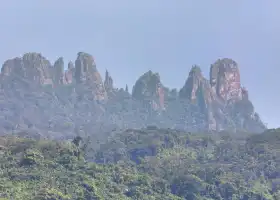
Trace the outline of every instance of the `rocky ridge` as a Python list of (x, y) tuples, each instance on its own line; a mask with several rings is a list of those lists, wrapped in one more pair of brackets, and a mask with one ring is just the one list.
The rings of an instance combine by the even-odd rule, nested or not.
[(113, 79), (107, 70), (103, 81), (93, 58), (89, 53), (79, 52), (74, 64), (69, 61), (67, 70), (65, 70), (63, 57), (58, 58), (53, 65), (45, 57), (38, 53), (27, 53), (20, 57), (8, 60), (2, 66), (0, 77), (0, 128), (2, 133), (26, 131), (43, 134), (56, 137), (74, 134), (88, 134), (93, 131), (101, 129), (120, 128), (137, 128), (151, 124), (165, 128), (177, 128), (192, 131), (211, 131), (230, 130), (235, 132), (239, 130), (246, 131), (261, 132), (266, 128), (259, 116), (255, 111), (252, 103), (249, 99), (248, 91), (241, 86), (239, 68), (237, 63), (231, 59), (220, 59), (211, 65), (209, 80), (202, 76), (200, 66), (193, 66), (190, 71), (187, 80), (178, 93), (176, 89), (169, 89), (162, 84), (159, 74), (149, 71), (139, 77), (132, 89), (132, 93), (128, 93), (128, 86), (119, 89), (114, 87)]

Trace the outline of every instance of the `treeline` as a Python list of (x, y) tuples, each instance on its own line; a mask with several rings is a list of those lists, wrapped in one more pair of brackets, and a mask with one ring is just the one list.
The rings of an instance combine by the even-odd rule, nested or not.
[(151, 127), (144, 129), (134, 130), (132, 129), (113, 134), (104, 144), (97, 144), (94, 138), (85, 138), (77, 137), (70, 141), (61, 142), (46, 140), (35, 140), (12, 136), (0, 137), (0, 199), (13, 199), (64, 200), (68, 199), (83, 200), (97, 199), (112, 200), (118, 199), (147, 200), (237, 200), (280, 200), (280, 130), (274, 129), (261, 134), (231, 134), (226, 132), (216, 133), (189, 133), (168, 129), (159, 129), (155, 127)]

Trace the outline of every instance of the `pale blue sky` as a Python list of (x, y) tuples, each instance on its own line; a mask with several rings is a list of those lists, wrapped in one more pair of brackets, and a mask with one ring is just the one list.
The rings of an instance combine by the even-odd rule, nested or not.
[(160, 73), (163, 83), (170, 87), (182, 88), (192, 64), (201, 65), (204, 75), (208, 78), (210, 64), (219, 58), (229, 57), (237, 61), (240, 66), (242, 84), (248, 88), (250, 97), (263, 120), (271, 127), (280, 126), (279, 116), (280, 110), (279, 80), (280, 72), (280, 23), (280, 0), (210, 0), (143, 0), (139, 1), (125, 0), (81, 0), (77, 1), (71, 0), (23, 0), (10, 0), (1, 2), (0, 11), (0, 59), (2, 63), (7, 59), (32, 51), (40, 52), (52, 61), (60, 56), (64, 57), (66, 62), (75, 59), (77, 52), (84, 51), (93, 54), (96, 59), (97, 66), (103, 77), (106, 69), (110, 72), (117, 87), (124, 87), (127, 82), (131, 88), (137, 78), (146, 71), (151, 70)]

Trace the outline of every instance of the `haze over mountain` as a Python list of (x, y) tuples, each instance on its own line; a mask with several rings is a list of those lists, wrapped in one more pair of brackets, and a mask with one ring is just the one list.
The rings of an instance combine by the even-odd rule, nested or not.
[[(214, 62), (218, 58), (229, 57), (238, 62), (242, 76), (242, 82), (250, 92), (250, 97), (253, 101), (256, 108), (269, 127), (279, 127), (278, 118), (280, 96), (274, 93), (277, 89), (275, 82), (278, 78), (280, 62), (277, 58), (280, 50), (279, 33), (280, 35), (279, 15), (278, 11), (279, 1), (273, 0), (268, 2), (254, 0), (226, 2), (215, 0), (210, 2), (200, 1), (179, 1), (175, 3), (168, 1), (145, 1), (134, 2), (123, 0), (117, 2), (111, 0), (99, 1), (83, 0), (78, 3), (62, 0), (58, 2), (53, 0), (41, 2), (27, 1), (10, 1), (2, 2), (0, 9), (0, 22), (1, 30), (0, 62), (3, 63), (7, 59), (30, 51), (41, 52), (53, 62), (62, 54), (66, 62), (73, 59), (78, 51), (90, 52), (95, 56), (101, 75), (108, 69), (114, 78), (116, 87), (122, 87), (126, 84), (132, 86), (140, 74), (150, 70), (160, 73), (162, 81), (170, 87), (179, 89), (184, 83), (193, 64), (197, 64), (201, 67), (205, 77), (209, 75), (209, 64)], [(128, 76), (122, 76), (123, 71), (127, 72)]]
[(74, 62), (67, 63), (68, 69), (64, 71), (65, 66), (63, 57), (58, 58), (53, 64), (40, 53), (27, 53), (20, 57), (16, 57), (5, 61), (2, 67), (0, 77), (0, 104), (1, 114), (0, 127), (2, 133), (19, 132), (33, 133), (41, 137), (48, 136), (58, 138), (72, 137), (77, 134), (84, 135), (91, 135), (96, 132), (112, 129), (138, 128), (153, 125), (163, 128), (171, 128), (194, 132), (203, 131), (217, 131), (226, 130), (232, 132), (240, 131), (255, 132), (261, 132), (266, 129), (249, 98), (249, 93), (241, 84), (238, 64), (234, 60), (227, 58), (219, 59), (211, 65), (209, 78), (207, 79), (203, 76), (200, 67), (196, 65), (191, 68), (187, 79), (179, 91), (168, 87), (161, 81), (159, 74), (150, 70), (139, 77), (132, 89), (132, 93), (129, 93), (128, 86), (119, 89), (114, 86), (114, 80), (107, 70), (103, 81), (92, 55), (84, 52), (79, 52)]
[(280, 195), (280, 129), (267, 129), (266, 121), (272, 127), (280, 126), (278, 120), (280, 111), (278, 90), (280, 39), (280, 28), (279, 1), (258, 1), (186, 0), (182, 1), (148, 0), (136, 1), (122, 0), (40, 1), (29, 0), (17, 1), (1, 2), (0, 11), (0, 52), (0, 199), (27, 200), (83, 200), (231, 200), (278, 200)]

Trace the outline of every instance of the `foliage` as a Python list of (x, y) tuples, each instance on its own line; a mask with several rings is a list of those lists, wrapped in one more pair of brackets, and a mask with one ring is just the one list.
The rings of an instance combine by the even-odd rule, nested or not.
[[(246, 200), (250, 199), (263, 200), (279, 200), (280, 188), (280, 161), (279, 157), (280, 143), (280, 129), (270, 130), (262, 134), (255, 135), (247, 134), (209, 133), (186, 133), (169, 129), (158, 129), (154, 127), (140, 130), (127, 130), (116, 134), (107, 140), (109, 141), (98, 148), (90, 146), (95, 142), (90, 143), (94, 138), (85, 141), (81, 138), (74, 138), (72, 142), (66, 141), (60, 142), (48, 140), (34, 140), (11, 136), (0, 137), (0, 199), (70, 200), (94, 199), (99, 200), (154, 200), (223, 200)], [(88, 149), (95, 149), (93, 152)]]

